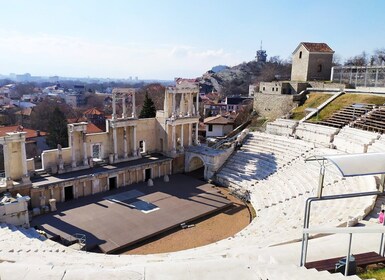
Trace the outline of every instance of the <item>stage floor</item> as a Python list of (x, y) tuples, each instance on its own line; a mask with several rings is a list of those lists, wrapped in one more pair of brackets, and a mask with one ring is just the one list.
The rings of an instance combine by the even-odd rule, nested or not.
[(57, 211), (32, 218), (32, 226), (37, 226), (51, 236), (60, 236), (67, 240), (69, 235), (81, 233), (86, 235), (87, 250), (97, 247), (103, 252), (109, 253), (134, 244), (176, 227), (185, 222), (189, 222), (230, 206), (232, 203), (219, 193), (212, 185), (182, 174), (171, 175), (168, 183), (163, 182), (163, 178), (154, 179), (154, 187), (149, 187), (144, 182), (97, 194), (57, 204)]

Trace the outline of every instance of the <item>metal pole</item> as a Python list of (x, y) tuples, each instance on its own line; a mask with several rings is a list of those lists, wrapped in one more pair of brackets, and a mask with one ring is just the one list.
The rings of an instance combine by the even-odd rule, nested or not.
[(352, 233), (349, 233), (349, 243), (347, 256), (346, 258), (345, 273), (345, 274), (343, 275), (348, 276), (349, 263), (350, 259), (351, 248), (352, 238)]
[(320, 169), (320, 173), (318, 189), (317, 197), (320, 198), (322, 197), (322, 192), (324, 180), (325, 172), (325, 167), (323, 164)]
[[(307, 254), (308, 243), (309, 235), (308, 233), (304, 234), (303, 233), (302, 243), (301, 258), (300, 262), (300, 266), (304, 266), (306, 262)], [(310, 197), (306, 202), (305, 208), (304, 221), (304, 229), (309, 227), (310, 214), (311, 206), (312, 199)]]
[(379, 251), (379, 255), (384, 256), (384, 247), (383, 245), (384, 235), (382, 232), (381, 236), (380, 245)]

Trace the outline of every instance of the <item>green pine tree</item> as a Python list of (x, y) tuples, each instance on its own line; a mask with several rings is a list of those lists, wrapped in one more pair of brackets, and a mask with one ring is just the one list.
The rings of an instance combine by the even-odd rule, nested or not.
[(142, 109), (139, 115), (139, 118), (154, 118), (156, 115), (156, 109), (154, 103), (152, 99), (148, 97), (148, 93), (146, 91), (145, 98)]
[(50, 148), (56, 148), (59, 143), (62, 147), (68, 147), (68, 140), (67, 121), (65, 116), (63, 112), (57, 107), (56, 106), (50, 117), (48, 124), (48, 130), (47, 143)]

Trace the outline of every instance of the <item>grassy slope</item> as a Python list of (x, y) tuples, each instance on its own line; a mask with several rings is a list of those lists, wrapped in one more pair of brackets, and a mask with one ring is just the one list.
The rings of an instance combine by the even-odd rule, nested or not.
[(376, 270), (374, 271), (370, 270), (364, 273), (358, 275), (360, 278), (365, 279), (370, 279), (385, 280), (385, 269), (379, 269), (381, 270)]
[[(344, 94), (336, 99), (320, 111), (318, 118), (322, 120), (326, 119), (331, 116), (334, 112), (339, 110), (354, 103), (363, 103), (381, 105), (385, 103), (385, 97), (372, 95), (354, 94)], [(314, 93), (309, 95), (309, 97), (303, 105), (293, 110), (293, 118), (298, 120), (302, 118), (305, 114), (304, 109), (310, 107), (314, 108), (318, 106), (331, 96), (328, 94), (318, 94)], [(316, 117), (312, 117), (311, 121), (316, 121)]]
[(305, 111), (306, 108), (315, 108), (322, 104), (325, 101), (332, 96), (331, 94), (317, 93), (310, 93), (307, 99), (304, 104), (292, 110), (292, 118), (296, 120), (300, 120), (301, 119), (307, 114)]

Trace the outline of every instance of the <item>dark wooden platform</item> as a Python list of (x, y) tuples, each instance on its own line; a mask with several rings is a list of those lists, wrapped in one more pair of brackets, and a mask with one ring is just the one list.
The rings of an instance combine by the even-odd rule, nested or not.
[[(305, 263), (305, 267), (309, 269), (314, 268), (318, 270), (318, 271), (322, 271), (326, 270), (330, 272), (334, 272), (335, 270), (335, 264), (340, 260), (344, 258), (346, 258), (346, 256), (343, 256), (335, 258), (322, 260), (310, 262)], [(357, 267), (358, 266), (365, 266), (371, 264), (379, 263), (381, 262), (385, 262), (385, 257), (383, 257), (377, 253), (373, 252), (367, 252), (369, 253), (355, 254), (353, 255), (355, 259)]]
[(211, 185), (186, 175), (178, 174), (170, 176), (170, 182), (165, 183), (162, 178), (154, 179), (154, 187), (148, 187), (146, 183), (134, 184), (107, 192), (99, 193), (94, 195), (72, 200), (64, 203), (58, 203), (56, 212), (32, 218), (32, 225), (44, 230), (51, 236), (59, 236), (65, 239), (76, 233), (86, 234), (88, 250), (99, 247), (102, 252), (110, 253), (157, 235), (173, 228), (179, 227), (181, 223), (187, 223), (218, 211), (230, 206), (232, 202), (228, 200)]

